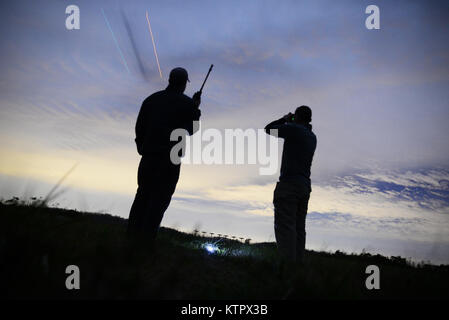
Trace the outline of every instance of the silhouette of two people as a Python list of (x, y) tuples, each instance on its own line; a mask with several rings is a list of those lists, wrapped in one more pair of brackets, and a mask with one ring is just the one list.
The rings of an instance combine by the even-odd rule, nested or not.
[(182, 68), (175, 68), (170, 72), (168, 85), (166, 89), (152, 94), (144, 100), (138, 115), (135, 130), (136, 136), (135, 140), (138, 153), (142, 156), (138, 167), (138, 188), (130, 212), (127, 233), (130, 238), (144, 240), (150, 243), (154, 241), (164, 214), (169, 205), (177, 184), (180, 172), (180, 164), (174, 164), (170, 157), (171, 148), (179, 141), (171, 141), (170, 136), (173, 130), (183, 128), (190, 135), (194, 133), (193, 121), (199, 121), (201, 114), (199, 107), (201, 100), (201, 92), (196, 92), (191, 98), (184, 94), (189, 79), (187, 71)]
[[(194, 121), (199, 121), (201, 114), (199, 107), (201, 100), (201, 91), (196, 92), (191, 99), (183, 93), (189, 80), (187, 71), (182, 68), (175, 68), (170, 73), (168, 87), (164, 90), (154, 93), (144, 100), (136, 122), (136, 144), (138, 152), (142, 157), (138, 169), (138, 188), (130, 212), (127, 231), (129, 236), (151, 242), (155, 240), (163, 216), (169, 205), (177, 184), (180, 172), (180, 163), (172, 161), (170, 156), (172, 148), (180, 141), (171, 141), (170, 136), (173, 130), (182, 128), (191, 136), (194, 132)], [(274, 227), (277, 246), (281, 256), (287, 261), (301, 263), (304, 257), (306, 233), (305, 224), (311, 190), (310, 171), (317, 141), (311, 125), (312, 111), (308, 106), (301, 106), (296, 109), (294, 114), (290, 113), (281, 118), (270, 123), (265, 127), (266, 133), (285, 139), (279, 180), (274, 191)]]

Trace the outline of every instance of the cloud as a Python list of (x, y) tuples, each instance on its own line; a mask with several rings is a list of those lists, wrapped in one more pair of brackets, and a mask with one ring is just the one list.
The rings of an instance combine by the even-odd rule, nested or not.
[[(77, 161), (81, 163), (70, 180), (74, 187), (94, 193), (100, 190), (124, 195), (121, 215), (125, 214), (136, 185), (135, 177), (138, 159), (134, 144), (134, 123), (141, 103), (146, 96), (165, 87), (166, 81), (160, 82), (145, 19), (145, 10), (149, 10), (164, 76), (173, 66), (187, 66), (192, 81), (186, 92), (190, 95), (199, 87), (210, 64), (216, 65), (203, 95), (202, 110), (204, 128), (259, 128), (304, 103), (313, 109), (313, 127), (319, 139), (312, 169), (313, 192), (310, 202), (310, 224), (316, 230), (337, 230), (343, 238), (345, 232), (381, 234), (385, 237), (417, 237), (430, 240), (436, 234), (447, 238), (449, 150), (447, 146), (449, 112), (447, 106), (449, 93), (446, 89), (449, 76), (448, 34), (445, 30), (446, 3), (394, 2), (380, 1), (382, 21), (380, 32), (370, 32), (364, 29), (364, 3), (337, 4), (331, 1), (301, 2), (191, 2), (168, 1), (149, 4), (145, 1), (121, 2), (130, 23), (136, 46), (142, 58), (140, 66), (134, 58), (133, 47), (121, 18), (119, 3), (80, 1), (82, 22), (80, 31), (67, 31), (64, 25), (64, 3), (15, 1), (2, 4), (0, 30), (2, 42), (0, 88), (0, 113), (1, 173), (35, 179), (52, 183)], [(259, 221), (263, 231), (272, 215), (272, 197), (276, 176), (260, 177), (255, 166), (184, 166), (174, 203), (177, 217), (188, 211), (194, 216), (215, 212), (214, 219), (224, 223), (218, 212), (247, 221)], [(131, 70), (130, 76), (125, 70), (101, 14), (101, 7), (106, 12)], [(139, 70), (147, 70), (148, 81), (142, 78)]]
[[(372, 233), (380, 233), (393, 237), (415, 237), (428, 240), (439, 234), (448, 236), (444, 228), (449, 227), (449, 212), (448, 200), (449, 188), (447, 181), (449, 170), (439, 169), (423, 170), (407, 170), (400, 172), (367, 172), (338, 177), (327, 183), (314, 184), (309, 205), (310, 219), (312, 224), (319, 227), (336, 228), (342, 231), (361, 233), (368, 230)], [(248, 185), (228, 186), (203, 189), (196, 193), (195, 199), (201, 199), (202, 203), (214, 203), (219, 207), (226, 203), (233, 204), (239, 208), (240, 215), (253, 214), (267, 216), (273, 216), (272, 202), (274, 183), (263, 185)], [(177, 193), (182, 197), (182, 187)]]

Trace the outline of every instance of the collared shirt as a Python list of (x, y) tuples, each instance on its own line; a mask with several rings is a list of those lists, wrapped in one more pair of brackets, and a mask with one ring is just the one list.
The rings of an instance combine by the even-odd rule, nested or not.
[(193, 122), (199, 120), (201, 113), (199, 109), (195, 106), (193, 100), (185, 94), (172, 90), (170, 86), (163, 90), (155, 93), (146, 98), (143, 102), (137, 119), (135, 128), (136, 136), (135, 140), (138, 152), (141, 155), (160, 153), (168, 154), (177, 141), (171, 141), (170, 136), (173, 130), (180, 128), (185, 129), (190, 135), (194, 133)]
[(287, 181), (295, 183), (300, 183), (307, 186), (311, 189), (311, 180), (310, 182), (311, 166), (317, 143), (317, 139), (312, 130), (304, 125), (292, 122), (287, 122), (282, 118), (272, 122), (265, 127), (265, 131), (269, 134), (274, 134), (269, 131), (277, 128), (277, 137), (284, 139), (284, 146), (282, 156), (282, 161), (279, 181)]

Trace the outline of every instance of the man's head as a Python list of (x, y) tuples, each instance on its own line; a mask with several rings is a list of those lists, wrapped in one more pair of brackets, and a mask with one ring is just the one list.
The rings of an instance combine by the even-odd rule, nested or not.
[(172, 69), (169, 76), (169, 85), (174, 88), (182, 92), (184, 92), (186, 87), (187, 82), (190, 82), (188, 76), (187, 70), (183, 68), (179, 67)]
[(305, 105), (298, 107), (295, 111), (295, 122), (300, 123), (309, 124), (312, 120), (312, 110), (307, 106), (303, 106)]

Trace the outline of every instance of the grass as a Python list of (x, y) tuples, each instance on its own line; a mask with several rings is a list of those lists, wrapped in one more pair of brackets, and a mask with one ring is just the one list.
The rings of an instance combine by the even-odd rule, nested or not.
[[(282, 299), (291, 288), (295, 288), (290, 298), (305, 299), (447, 299), (449, 295), (449, 266), (435, 266), (427, 264), (413, 264), (399, 257), (388, 258), (378, 255), (350, 255), (339, 252), (333, 253), (306, 251), (307, 265), (295, 268), (295, 276), (292, 280), (279, 273), (275, 243), (250, 244), (224, 238), (217, 243), (221, 250), (213, 255), (204, 250), (204, 244), (218, 241), (220, 239), (181, 232), (161, 227), (155, 248), (137, 247), (126, 241), (125, 232), (127, 220), (106, 214), (88, 213), (47, 207), (37, 200), (32, 203), (24, 203), (16, 200), (0, 203), (0, 269), (1, 297), (14, 299)], [(370, 263), (380, 267), (380, 290), (367, 290), (365, 286), (365, 269)], [(66, 275), (65, 268), (69, 265), (77, 265), (80, 269), (80, 290), (67, 290), (65, 286)]]

